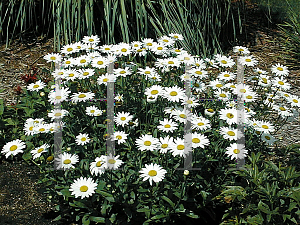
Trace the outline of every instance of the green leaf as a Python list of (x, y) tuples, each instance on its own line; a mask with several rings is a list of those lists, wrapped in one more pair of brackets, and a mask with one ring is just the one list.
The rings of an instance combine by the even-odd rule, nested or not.
[(173, 209), (175, 206), (175, 205), (168, 197), (164, 196), (161, 197), (161, 198), (170, 204)]
[(90, 223), (89, 214), (85, 214), (82, 219), (82, 221), (83, 225), (89, 225)]
[(106, 182), (102, 180), (98, 183), (97, 190), (101, 191), (102, 189), (103, 191), (104, 186), (105, 188)]
[(97, 189), (96, 192), (100, 194), (105, 197), (112, 197), (112, 195), (108, 193)]
[(104, 197), (110, 202), (115, 202), (115, 201), (114, 197)]
[(260, 202), (258, 204), (258, 209), (263, 212), (267, 214), (270, 214), (270, 210), (268, 205), (264, 203), (260, 200)]
[(32, 158), (32, 154), (29, 152), (25, 154), (21, 157), (25, 160), (26, 161)]
[(105, 218), (101, 217), (90, 216), (90, 218), (89, 216), (90, 221), (101, 223), (105, 223)]
[(82, 208), (88, 208), (85, 204), (79, 201), (75, 201), (74, 199), (73, 204), (70, 202), (69, 204), (72, 206)]
[(3, 99), (0, 99), (0, 116), (3, 114), (4, 110), (4, 103)]
[(61, 219), (61, 215), (58, 216), (54, 219), (51, 221), (57, 221)]
[(140, 208), (142, 209), (137, 209), (137, 212), (150, 212), (150, 209), (146, 208)]
[(71, 192), (70, 193), (69, 189), (65, 188), (64, 190), (63, 188), (60, 192), (65, 196), (68, 197), (72, 197)]

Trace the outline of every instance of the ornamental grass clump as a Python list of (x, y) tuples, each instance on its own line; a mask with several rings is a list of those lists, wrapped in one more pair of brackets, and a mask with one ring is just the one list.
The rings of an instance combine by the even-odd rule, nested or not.
[[(178, 33), (169, 36), (161, 36), (157, 41), (148, 38), (130, 43), (121, 43), (114, 45), (100, 45), (97, 36), (87, 36), (80, 42), (63, 47), (61, 53), (51, 53), (43, 57), (55, 68), (52, 73), (54, 79), (47, 84), (39, 80), (28, 85), (21, 96), (20, 108), (26, 112), (22, 129), (18, 131), (19, 137), (5, 144), (2, 151), (6, 158), (20, 157), (39, 167), (42, 174), (40, 180), (60, 214), (55, 220), (81, 221), (84, 225), (93, 222), (119, 224), (147, 224), (155, 222), (163, 222), (172, 223), (183, 220), (193, 222), (197, 219), (204, 222), (218, 219), (213, 214), (216, 207), (223, 207), (226, 203), (215, 202), (214, 197), (220, 194), (224, 186), (234, 181), (234, 177), (230, 176), (229, 169), (235, 168), (237, 159), (242, 159), (252, 152), (267, 153), (269, 145), (275, 145), (276, 141), (273, 135), (292, 114), (292, 109), (299, 109), (299, 97), (289, 94), (290, 85), (287, 81), (288, 68), (277, 63), (268, 71), (261, 70), (256, 59), (252, 56), (247, 48), (240, 46), (235, 47), (233, 56), (216, 55), (210, 59), (202, 59), (178, 48), (176, 43), (183, 38)], [(58, 155), (55, 144), (60, 130), (62, 136)], [(238, 83), (237, 67), (242, 68), (243, 81)], [(192, 155), (191, 167), (186, 168), (186, 160)], [(246, 143), (242, 146), (236, 142), (244, 136)], [(274, 121), (269, 117), (269, 111), (277, 113)], [(240, 120), (245, 125), (244, 134), (239, 129)], [(114, 124), (113, 134), (108, 133), (110, 124)], [(112, 108), (108, 106), (113, 97), (114, 103)], [(113, 152), (107, 150), (113, 142)], [(243, 102), (241, 111), (238, 99)], [(110, 95), (111, 87), (115, 95)], [(113, 114), (113, 119), (107, 118)]]

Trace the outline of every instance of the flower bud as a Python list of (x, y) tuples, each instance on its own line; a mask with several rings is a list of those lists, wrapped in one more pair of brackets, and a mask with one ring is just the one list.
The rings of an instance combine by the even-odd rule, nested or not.
[(42, 92), (41, 91), (40, 96), (45, 96), (45, 94), (46, 93)]
[(189, 171), (188, 170), (184, 170), (184, 174), (185, 176), (189, 175)]

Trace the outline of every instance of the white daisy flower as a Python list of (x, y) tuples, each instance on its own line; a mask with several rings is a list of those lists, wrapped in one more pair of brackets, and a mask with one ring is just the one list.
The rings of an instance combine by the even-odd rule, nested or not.
[(230, 156), (232, 160), (239, 158), (240, 159), (244, 158), (248, 154), (248, 150), (245, 149), (245, 147), (240, 146), (236, 143), (231, 143), (229, 147), (226, 148), (226, 154)]
[(199, 101), (194, 97), (192, 96), (189, 98), (186, 97), (186, 99), (181, 99), (182, 105), (185, 106), (183, 105), (188, 105), (193, 108), (199, 106), (197, 105), (201, 105), (197, 102)]
[(41, 124), (36, 125), (33, 129), (36, 134), (39, 133), (47, 133), (51, 130), (48, 129), (50, 129), (49, 124), (43, 123), (39, 123)]
[(192, 85), (193, 89), (191, 90), (194, 91), (198, 92), (198, 93), (203, 91), (207, 89), (207, 86), (203, 83), (205, 82), (198, 82), (197, 80), (193, 80)]
[(201, 69), (205, 69), (206, 67), (205, 61), (202, 59), (196, 57), (198, 56), (194, 57), (194, 64), (193, 64), (196, 68)]
[(177, 138), (173, 140), (173, 142), (170, 147), (171, 147), (170, 152), (171, 150), (172, 154), (174, 157), (178, 155), (185, 158), (187, 154), (188, 154), (193, 151), (192, 148), (192, 144), (190, 143), (189, 142), (186, 146), (185, 144), (185, 140), (178, 137)]
[(161, 165), (151, 163), (151, 164), (148, 165), (147, 163), (145, 166), (145, 168), (143, 168), (138, 172), (142, 173), (140, 175), (141, 178), (143, 178), (143, 181), (149, 180), (150, 185), (152, 186), (152, 182), (153, 180), (156, 184), (157, 183), (163, 180), (167, 171), (160, 166)]
[(219, 89), (224, 87), (224, 82), (221, 81), (217, 79), (216, 80), (210, 81), (210, 82), (208, 86), (212, 87), (214, 89)]
[(132, 74), (132, 70), (128, 67), (123, 68), (125, 69), (122, 68), (114, 69), (114, 71), (113, 71), (116, 76), (118, 77), (120, 76), (125, 77)]
[(75, 141), (77, 145), (85, 145), (85, 144), (90, 142), (91, 141), (89, 137), (88, 138), (88, 134), (86, 134), (78, 133), (80, 134), (76, 136), (76, 140)]
[(62, 118), (70, 113), (68, 111), (64, 109), (61, 110), (57, 109), (59, 110), (55, 109), (52, 109), (50, 113), (48, 113), (48, 117), (50, 117), (52, 121), (56, 119), (58, 119)]
[(236, 124), (237, 124), (237, 119), (238, 121), (237, 114), (237, 110), (235, 109), (221, 109), (220, 112), (220, 119), (225, 120), (229, 125)]
[(231, 93), (227, 91), (225, 91), (222, 89), (218, 89), (214, 91), (214, 95), (217, 99), (227, 101), (231, 98)]
[(161, 76), (157, 73), (155, 74), (151, 74), (147, 75), (147, 79), (151, 82), (160, 82), (161, 80)]
[(152, 48), (150, 47), (153, 46), (154, 40), (150, 38), (146, 38), (142, 40), (143, 45), (147, 48), (146, 49)]
[(59, 88), (61, 89), (56, 91), (55, 90), (51, 90), (48, 96), (49, 99), (47, 100), (52, 104), (57, 104), (64, 101), (68, 99), (68, 97), (71, 92), (67, 86), (67, 88), (61, 87), (63, 88)]
[(78, 47), (73, 44), (68, 44), (64, 46), (63, 46), (61, 50), (62, 55), (63, 54), (67, 54), (65, 55), (71, 54), (77, 52), (79, 52), (79, 49), (76, 48)]
[(172, 48), (171, 50), (170, 48), (170, 53), (173, 53), (177, 55), (189, 53), (182, 48)]
[(100, 41), (99, 37), (96, 35), (93, 35), (89, 36), (84, 36), (83, 40), (81, 41), (87, 44), (98, 44)]
[(79, 74), (78, 78), (81, 79), (85, 79), (90, 77), (94, 75), (95, 73), (94, 69), (84, 68), (86, 69), (82, 69), (78, 71), (79, 73)]
[(243, 100), (246, 102), (252, 102), (256, 101), (257, 97), (258, 99), (258, 94), (256, 92), (252, 91), (248, 91), (244, 96)]
[(172, 111), (173, 113), (175, 109), (182, 110), (184, 109), (181, 107), (176, 106), (174, 107), (166, 107), (168, 108), (164, 109), (164, 111), (166, 114), (170, 114), (170, 117), (172, 117)]
[(112, 74), (109, 74), (107, 73), (102, 75), (97, 78), (97, 82), (99, 85), (104, 84), (107, 86), (107, 83), (110, 82), (115, 82), (116, 80), (116, 75)]
[(62, 63), (63, 68), (67, 68), (73, 66), (75, 62), (74, 58), (70, 57), (66, 59), (63, 59), (61, 63)]
[(222, 72), (218, 75), (218, 76), (217, 78), (221, 80), (229, 81), (230, 80), (234, 80), (236, 78), (236, 74), (226, 71)]
[(98, 184), (91, 179), (93, 178), (88, 178), (80, 177), (72, 183), (69, 190), (73, 193), (70, 194), (75, 195), (75, 198), (81, 197), (81, 199), (91, 196), (92, 196), (96, 189)]
[(170, 57), (172, 58), (161, 59), (163, 60), (163, 64), (167, 67), (170, 68), (171, 66), (171, 68), (175, 67), (179, 67), (181, 62), (176, 58)]
[(94, 162), (91, 162), (90, 165), (90, 171), (92, 175), (102, 175), (105, 171), (105, 167), (104, 167), (106, 160), (106, 156), (102, 155), (101, 157), (97, 157)]
[(60, 54), (56, 53), (50, 53), (46, 55), (43, 57), (48, 62), (60, 63), (62, 58), (62, 56)]
[(264, 75), (268, 74), (268, 72), (264, 70), (257, 68), (255, 68), (254, 71), (255, 72), (259, 74), (260, 75)]
[(261, 137), (261, 141), (262, 140), (268, 144), (269, 145), (273, 145), (276, 141), (276, 139), (270, 134), (266, 133), (262, 133)]
[(130, 43), (131, 46), (133, 50), (137, 50), (142, 48), (142, 42), (138, 41), (134, 41)]
[(136, 140), (135, 142), (138, 147), (140, 151), (148, 150), (151, 151), (155, 150), (158, 146), (159, 145), (159, 141), (158, 139), (153, 137), (152, 135), (145, 134), (143, 135), (137, 139)]
[(281, 105), (280, 106), (278, 105), (273, 105), (273, 107), (272, 105), (273, 109), (277, 111), (280, 116), (285, 117), (283, 118), (289, 117), (293, 115), (293, 112), (288, 108)]
[(167, 36), (163, 36), (158, 38), (158, 43), (159, 43), (166, 46), (173, 46), (175, 42), (174, 40), (175, 39)]
[(27, 86), (27, 90), (32, 91), (37, 91), (43, 89), (46, 85), (46, 84), (39, 80), (40, 81), (38, 81), (34, 83), (32, 83)]
[(170, 118), (170, 120), (165, 118), (164, 119), (163, 121), (160, 121), (160, 125), (157, 126), (158, 129), (164, 132), (171, 132), (171, 133), (178, 129), (177, 127), (178, 127), (177, 123), (173, 122)]
[(33, 159), (39, 158), (40, 157), (42, 153), (47, 152), (49, 151), (46, 149), (50, 147), (50, 145), (46, 144), (41, 145), (43, 146), (38, 147), (31, 151), (31, 152), (33, 155)]
[(211, 128), (210, 121), (207, 119), (201, 116), (202, 117), (193, 117), (192, 123), (192, 127), (190, 128), (202, 131), (204, 131)]
[(135, 54), (140, 56), (144, 56), (148, 53), (147, 52), (146, 48), (140, 48), (142, 49), (137, 49)]
[(80, 42), (76, 42), (75, 41), (74, 46), (77, 50), (78, 51), (82, 50), (82, 48), (84, 44), (79, 41)]
[(96, 58), (92, 59), (91, 63), (92, 67), (94, 67), (99, 69), (104, 68), (108, 65), (108, 59), (105, 57), (100, 56), (98, 57), (94, 57)]
[(129, 115), (131, 114), (127, 112), (125, 112), (121, 111), (123, 112), (118, 112), (116, 116), (114, 117), (114, 121), (116, 122), (118, 126), (120, 126), (124, 127), (124, 126), (129, 124), (129, 122), (133, 119), (133, 115)]
[(104, 53), (111, 54), (113, 53), (113, 48), (112, 50), (113, 45), (103, 45), (101, 46), (100, 47), (100, 51)]
[(175, 40), (183, 40), (183, 36), (181, 34), (175, 33), (170, 33), (169, 36)]
[(114, 134), (114, 140), (117, 140), (118, 142), (118, 144), (124, 143), (127, 138), (128, 134), (127, 134), (123, 131), (115, 131)]
[(218, 62), (217, 64), (216, 60), (211, 59), (207, 58), (203, 59), (207, 62), (210, 67), (218, 68)]
[(86, 102), (86, 101), (94, 98), (95, 94), (96, 93), (89, 92), (85, 93), (81, 92), (77, 93), (73, 93), (72, 98), (71, 96), (71, 101), (74, 103), (82, 102)]
[(87, 66), (90, 62), (91, 60), (85, 55), (81, 55), (83, 56), (80, 56), (76, 58), (75, 57), (75, 62), (74, 62), (77, 66), (81, 66), (83, 67)]
[(272, 84), (269, 76), (265, 75), (260, 75), (258, 83), (258, 85), (265, 87), (268, 87), (272, 85), (270, 84)]
[(168, 50), (167, 46), (161, 43), (156, 43), (152, 45), (149, 49), (152, 53), (153, 52), (158, 55), (165, 55), (168, 51)]
[(162, 138), (164, 137), (160, 137), (159, 140), (160, 144), (159, 142), (158, 148), (161, 154), (162, 153), (167, 153), (169, 149), (170, 150), (171, 149), (170, 146), (171, 146), (173, 141), (173, 137), (167, 136), (166, 137)]
[(300, 105), (300, 101), (299, 97), (298, 97), (295, 95), (291, 95), (291, 96), (287, 98), (288, 102), (290, 102), (292, 107), (298, 107), (299, 109)]
[(170, 87), (164, 87), (164, 89), (162, 93), (162, 95), (163, 97), (168, 99), (170, 101), (174, 102), (178, 102), (181, 100), (179, 99), (184, 99), (184, 93), (183, 89), (175, 85), (176, 86)]
[(213, 109), (209, 108), (210, 109), (205, 109), (204, 113), (206, 113), (204, 114), (210, 117), (212, 117), (215, 113), (215, 111)]
[(105, 169), (111, 169), (115, 170), (119, 168), (124, 162), (121, 160), (117, 158), (121, 157), (119, 155), (115, 156), (112, 156), (111, 154), (107, 156), (106, 155), (106, 160), (103, 166), (104, 166)]
[(71, 168), (75, 168), (74, 165), (75, 164), (79, 162), (79, 158), (78, 155), (74, 154), (74, 155), (64, 152), (63, 154), (58, 157), (58, 159), (57, 159), (63, 169), (66, 170)]
[(272, 73), (274, 73), (279, 76), (287, 76), (289, 73), (289, 71), (286, 66), (280, 65), (282, 64), (277, 63), (277, 64), (272, 66), (271, 69)]
[(151, 74), (157, 74), (157, 72), (155, 68), (151, 68), (147, 66), (146, 65), (145, 69), (141, 68), (138, 68), (138, 72), (136, 73), (147, 76)]
[(245, 66), (249, 66), (251, 67), (255, 66), (258, 62), (257, 60), (252, 57), (254, 56), (242, 56), (244, 57), (240, 57), (239, 60), (240, 63)]
[(118, 55), (122, 56), (126, 56), (130, 54), (131, 54), (131, 45), (127, 43), (120, 43), (117, 45), (119, 50), (118, 53)]
[(183, 54), (181, 54), (177, 56), (177, 58), (178, 60), (186, 65), (193, 65), (194, 63), (194, 57), (191, 55), (187, 53)]
[(210, 141), (209, 140), (205, 135), (194, 132), (193, 134), (192, 132), (192, 148), (196, 148), (200, 147), (201, 148), (205, 148), (205, 146), (209, 145)]
[(95, 116), (100, 113), (101, 116), (102, 114), (104, 112), (95, 106), (89, 106), (88, 108), (87, 106), (85, 110), (87, 115), (91, 116)]
[(23, 149), (26, 148), (26, 143), (19, 139), (17, 139), (12, 141), (11, 141), (7, 143), (3, 146), (3, 148), (1, 152), (3, 155), (4, 153), (7, 159), (10, 155), (16, 156), (18, 153), (23, 153)]
[(114, 99), (118, 101), (123, 101), (123, 93), (122, 95), (118, 94), (117, 94)]
[(250, 52), (248, 48), (241, 46), (234, 46), (233, 49), (234, 54), (235, 53), (239, 53), (243, 55), (251, 54), (250, 53)]
[(205, 70), (201, 68), (192, 68), (189, 72), (191, 75), (197, 78), (202, 79), (208, 77), (208, 72)]
[(274, 132), (275, 130), (274, 126), (270, 123), (265, 121), (259, 121), (259, 123), (257, 129), (259, 131), (267, 133)]
[(237, 105), (237, 102), (235, 101), (228, 101), (227, 103), (226, 101), (226, 106), (227, 108), (231, 108), (236, 109)]
[(35, 130), (34, 129), (35, 125), (36, 126), (33, 119), (32, 118), (28, 118), (30, 119), (27, 119), (24, 125), (24, 126), (23, 130), (25, 131), (25, 135), (27, 135), (27, 136), (36, 134)]
[(65, 79), (68, 81), (70, 80), (73, 81), (77, 78), (79, 77), (79, 72), (75, 71), (77, 70), (71, 69), (67, 69), (69, 70), (65, 70), (63, 77)]
[(231, 58), (229, 55), (229, 57), (225, 56), (224, 56), (217, 54), (215, 57), (216, 60), (219, 65), (219, 66), (226, 67), (231, 67), (236, 64), (235, 63)]
[(291, 86), (289, 83), (288, 84), (286, 80), (281, 77), (282, 78), (276, 77), (272, 80), (272, 83), (277, 87), (281, 88), (281, 90), (288, 90), (292, 87)]
[(64, 78), (66, 69), (56, 69), (51, 73), (52, 75), (55, 79), (60, 78)]
[(177, 121), (182, 123), (186, 123), (186, 122), (188, 119), (191, 120), (192, 116), (191, 112), (185, 112), (184, 108), (183, 110), (179, 110), (175, 109), (172, 113), (173, 118)]
[(227, 139), (231, 141), (233, 140), (237, 141), (235, 140), (239, 139), (237, 138), (242, 136), (241, 132), (234, 128), (230, 127), (221, 127), (220, 130), (220, 132), (224, 139)]

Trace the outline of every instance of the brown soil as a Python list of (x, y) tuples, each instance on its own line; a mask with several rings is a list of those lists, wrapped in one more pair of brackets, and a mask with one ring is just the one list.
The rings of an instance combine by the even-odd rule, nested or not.
[[(36, 224), (43, 225), (56, 224), (51, 222), (53, 215), (44, 213), (49, 213), (54, 206), (48, 203), (46, 195), (37, 192), (39, 187), (36, 183), (38, 179), (38, 172), (35, 168), (30, 167), (24, 162), (20, 162), (4, 160), (0, 162), (0, 172), (1, 176), (0, 185), (0, 218), (1, 224), (8, 224), (12, 225), (17, 224), (32, 225)], [(260, 61), (260, 68), (265, 70), (275, 63), (281, 63), (289, 66), (290, 72), (289, 81), (295, 87), (288, 92), (300, 96), (299, 90), (300, 82), (299, 76), (300, 71), (293, 59), (287, 52), (282, 43), (281, 32), (277, 29), (266, 27), (265, 19), (254, 5), (249, 5), (249, 10), (246, 15), (246, 24), (244, 24), (246, 31), (240, 38), (246, 39), (245, 44), (256, 58)], [(49, 64), (46, 64), (42, 57), (46, 54), (53, 51), (53, 39), (45, 40), (38, 39), (31, 43), (24, 44), (16, 42), (6, 49), (4, 45), (0, 47), (0, 89), (4, 89), (4, 93), (0, 93), (0, 97), (5, 99), (6, 106), (16, 101), (16, 95), (14, 89), (19, 85), (25, 89), (26, 85), (21, 79), (21, 75), (27, 74), (32, 65), (40, 69), (49, 68)], [(289, 123), (277, 137), (281, 140), (281, 145), (286, 146), (295, 143), (300, 143), (300, 135), (299, 117), (294, 121)], [(48, 77), (46, 74), (41, 74), (41, 78), (44, 79)]]

